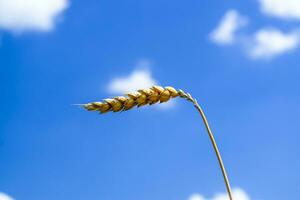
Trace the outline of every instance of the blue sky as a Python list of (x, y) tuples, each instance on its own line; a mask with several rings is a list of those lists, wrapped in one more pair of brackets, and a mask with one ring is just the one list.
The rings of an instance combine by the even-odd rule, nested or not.
[(192, 1), (150, 1), (50, 0), (36, 1), (0, 0), (0, 86), (1, 90), (0, 135), (0, 200), (63, 200), (68, 199), (81, 200), (91, 199), (112, 200), (116, 199), (129, 200), (225, 200), (225, 189), (215, 156), (204, 127), (198, 114), (189, 103), (179, 99), (166, 106), (145, 107), (118, 114), (99, 115), (85, 111), (71, 104), (100, 100), (122, 92), (125, 85), (134, 88), (156, 83), (181, 88), (191, 93), (204, 108), (220, 148), (237, 200), (268, 200), (299, 199), (300, 180), (299, 141), (299, 123), (300, 105), (299, 80), (300, 2), (295, 0), (230, 1), (226, 3), (214, 0)]

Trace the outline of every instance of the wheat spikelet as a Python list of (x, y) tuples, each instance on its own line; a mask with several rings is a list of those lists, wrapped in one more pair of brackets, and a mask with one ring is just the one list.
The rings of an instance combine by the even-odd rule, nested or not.
[(110, 111), (117, 112), (129, 110), (136, 106), (139, 107), (146, 105), (151, 105), (159, 102), (161, 103), (166, 102), (173, 98), (180, 97), (184, 98), (191, 101), (195, 101), (191, 96), (191, 95), (181, 90), (177, 90), (170, 86), (166, 87), (156, 86), (146, 89), (141, 89), (137, 91), (126, 94), (126, 96), (119, 96), (112, 98), (105, 99), (101, 102), (94, 102), (88, 103), (83, 105), (84, 108), (89, 111), (98, 111), (101, 113), (105, 113)]

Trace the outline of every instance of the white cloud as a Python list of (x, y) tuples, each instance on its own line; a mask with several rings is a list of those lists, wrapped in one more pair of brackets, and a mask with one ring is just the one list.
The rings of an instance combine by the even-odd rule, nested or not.
[(15, 200), (13, 198), (4, 193), (0, 192), (0, 200)]
[(250, 57), (255, 59), (266, 58), (271, 58), (291, 51), (299, 46), (300, 42), (300, 36), (299, 32), (296, 31), (288, 33), (284, 33), (277, 29), (271, 28), (273, 29), (267, 28), (266, 29), (262, 29), (256, 32), (254, 36), (253, 35), (253, 40), (248, 51)]
[(124, 94), (130, 92), (135, 91), (139, 89), (148, 88), (152, 86), (157, 84), (157, 82), (152, 76), (152, 74), (150, 70), (151, 65), (150, 61), (146, 59), (143, 59), (138, 61), (136, 65), (136, 69), (128, 75), (124, 76), (119, 76), (112, 79), (109, 83), (107, 88), (109, 93), (116, 94)]
[[(228, 196), (227, 193), (220, 193), (215, 195), (211, 198), (204, 198), (202, 195), (198, 194), (192, 194), (189, 198), (188, 200), (228, 200)], [(234, 188), (232, 192), (233, 192), (233, 199), (236, 200), (250, 200), (250, 198), (248, 194), (243, 190), (239, 188)]]
[(300, 20), (300, 0), (259, 0), (261, 9), (262, 12), (268, 15), (277, 17), (285, 19), (296, 19)]
[[(130, 74), (126, 76), (116, 77), (112, 79), (109, 83), (107, 88), (109, 93), (116, 95), (124, 94), (135, 91), (139, 90), (140, 89), (153, 87), (151, 86), (159, 84), (158, 83), (152, 76), (152, 74), (150, 70), (150, 65), (149, 61), (145, 60), (143, 60), (138, 63), (137, 68), (136, 70), (135, 70)], [(175, 99), (170, 100), (170, 101), (162, 103), (162, 104), (158, 103), (154, 105), (153, 106), (161, 110), (167, 110), (173, 108), (176, 104), (176, 99)]]
[(202, 195), (198, 194), (192, 194), (189, 198), (188, 200), (205, 200), (205, 199)]
[(235, 42), (236, 38), (236, 33), (238, 29), (246, 25), (247, 23), (247, 19), (239, 14), (236, 10), (230, 10), (226, 12), (226, 13), (222, 18), (219, 24), (216, 29), (212, 31), (210, 35), (210, 39), (214, 42), (218, 44), (231, 44)]
[(0, 28), (6, 30), (15, 32), (34, 31), (49, 31), (53, 29), (58, 16), (69, 6), (68, 0), (0, 0)]
[(139, 69), (134, 71), (133, 71), (130, 75), (122, 77), (117, 77), (113, 79), (112, 80), (109, 84), (108, 86), (108, 90), (110, 93), (117, 94), (122, 94), (138, 90), (139, 89), (148, 88), (156, 84), (157, 83), (155, 79), (153, 78), (151, 73), (150, 70), (143, 69)]

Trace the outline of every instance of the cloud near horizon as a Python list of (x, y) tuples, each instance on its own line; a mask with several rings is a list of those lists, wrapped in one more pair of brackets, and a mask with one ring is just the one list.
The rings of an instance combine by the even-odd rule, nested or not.
[[(211, 198), (205, 198), (203, 195), (199, 194), (193, 194), (187, 199), (190, 200), (228, 200), (228, 196), (227, 193), (217, 193)], [(240, 188), (236, 188), (232, 190), (234, 199), (237, 200), (250, 200), (250, 199), (249, 195), (242, 189)]]
[(69, 5), (69, 0), (0, 0), (0, 29), (20, 33), (27, 31), (50, 31), (54, 28), (56, 20), (60, 15)]

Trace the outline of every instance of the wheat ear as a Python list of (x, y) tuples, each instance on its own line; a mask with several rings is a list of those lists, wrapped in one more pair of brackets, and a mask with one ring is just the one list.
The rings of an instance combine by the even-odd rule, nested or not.
[(233, 200), (232, 193), (228, 177), (223, 163), (222, 158), (215, 140), (205, 115), (202, 109), (195, 98), (193, 98), (190, 94), (185, 92), (182, 90), (177, 90), (172, 87), (154, 86), (148, 89), (142, 89), (135, 92), (129, 93), (124, 96), (120, 96), (112, 98), (105, 99), (101, 102), (94, 102), (81, 105), (87, 110), (90, 111), (98, 111), (101, 113), (105, 113), (111, 111), (116, 112), (125, 111), (131, 109), (136, 106), (138, 107), (146, 105), (151, 105), (159, 102), (161, 103), (169, 101), (171, 98), (180, 97), (185, 99), (191, 102), (200, 114), (204, 123), (219, 163), (220, 168), (222, 172), (223, 177), (226, 187), (228, 195), (230, 200)]

